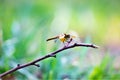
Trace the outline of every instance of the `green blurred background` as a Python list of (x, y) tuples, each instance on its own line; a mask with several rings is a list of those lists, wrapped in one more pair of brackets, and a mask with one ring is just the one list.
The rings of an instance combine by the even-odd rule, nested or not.
[(61, 46), (59, 42), (50, 41), (52, 42), (46, 42), (47, 38), (58, 35), (62, 33), (66, 33), (73, 32), (78, 34), (82, 42), (87, 43), (93, 43), (101, 47), (99, 49), (85, 48), (82, 47), (78, 48), (71, 49), (61, 52), (57, 54), (57, 58), (50, 58), (43, 61), (39, 62), (40, 68), (33, 66), (28, 67), (17, 71), (3, 78), (3, 80), (99, 80), (103, 79), (110, 80), (120, 80), (120, 62), (119, 64), (120, 58), (120, 0), (0, 0), (0, 74), (14, 67), (19, 63), (21, 64), (29, 62), (43, 56), (60, 48)]

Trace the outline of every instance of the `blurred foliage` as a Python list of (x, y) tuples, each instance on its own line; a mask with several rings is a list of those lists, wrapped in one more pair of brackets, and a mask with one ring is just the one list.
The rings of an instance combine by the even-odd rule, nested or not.
[(78, 34), (82, 42), (89, 43), (94, 43), (100, 46), (98, 50), (87, 48), (76, 48), (64, 51), (57, 54), (57, 58), (50, 58), (40, 62), (39, 63), (41, 67), (37, 68), (33, 66), (22, 69), (5, 77), (4, 76), (4, 80), (9, 80), (7, 79), (16, 80), (40, 80), (38, 79), (45, 80), (54, 80), (58, 79), (62, 80), (66, 79), (79, 80), (99, 80), (103, 79), (118, 80), (120, 79), (120, 66), (119, 62), (120, 56), (120, 6), (120, 0), (0, 0), (0, 74), (16, 66), (18, 63), (23, 64), (45, 55), (58, 49), (63, 46), (58, 40), (55, 44), (54, 41), (46, 42), (46, 39), (50, 37), (55, 36), (59, 34), (64, 33), (74, 32)]

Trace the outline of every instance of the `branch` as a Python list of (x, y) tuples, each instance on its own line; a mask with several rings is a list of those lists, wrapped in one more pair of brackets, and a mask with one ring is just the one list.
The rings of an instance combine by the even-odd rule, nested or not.
[(55, 57), (57, 53), (58, 53), (67, 49), (68, 49), (80, 46), (85, 47), (98, 48), (98, 47), (92, 44), (88, 44), (82, 43), (79, 44), (75, 43), (75, 44), (65, 47), (62, 48), (56, 51), (46, 55), (42, 57), (28, 63), (24, 64), (19, 64), (14, 68), (5, 72), (1, 74), (0, 73), (0, 78), (1, 78), (16, 71), (23, 68), (33, 65), (39, 67), (40, 67), (39, 64), (36, 63), (50, 57)]

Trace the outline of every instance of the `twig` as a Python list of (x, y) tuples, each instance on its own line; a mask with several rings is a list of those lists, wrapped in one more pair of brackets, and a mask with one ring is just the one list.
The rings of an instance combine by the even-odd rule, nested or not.
[(5, 72), (1, 74), (0, 73), (0, 78), (1, 78), (16, 71), (20, 69), (24, 68), (28, 66), (34, 65), (35, 66), (40, 67), (39, 64), (36, 63), (50, 57), (55, 57), (57, 53), (58, 53), (64, 50), (76, 47), (81, 46), (85, 47), (98, 48), (98, 47), (92, 44), (88, 44), (82, 43), (79, 44), (75, 43), (75, 44), (65, 47), (62, 48), (56, 51), (46, 55), (42, 57), (28, 63), (24, 64), (19, 64), (14, 68)]

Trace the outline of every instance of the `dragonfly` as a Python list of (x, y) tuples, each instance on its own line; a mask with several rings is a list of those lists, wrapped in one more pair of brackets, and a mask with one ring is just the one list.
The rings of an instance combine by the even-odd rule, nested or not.
[[(70, 34), (66, 34), (64, 33), (62, 34), (61, 34), (57, 36), (47, 39), (46, 41), (49, 41), (58, 39), (63, 43), (65, 47), (67, 46), (72, 42), (74, 38), (75, 38), (77, 37)], [(67, 42), (67, 45), (66, 44)]]

